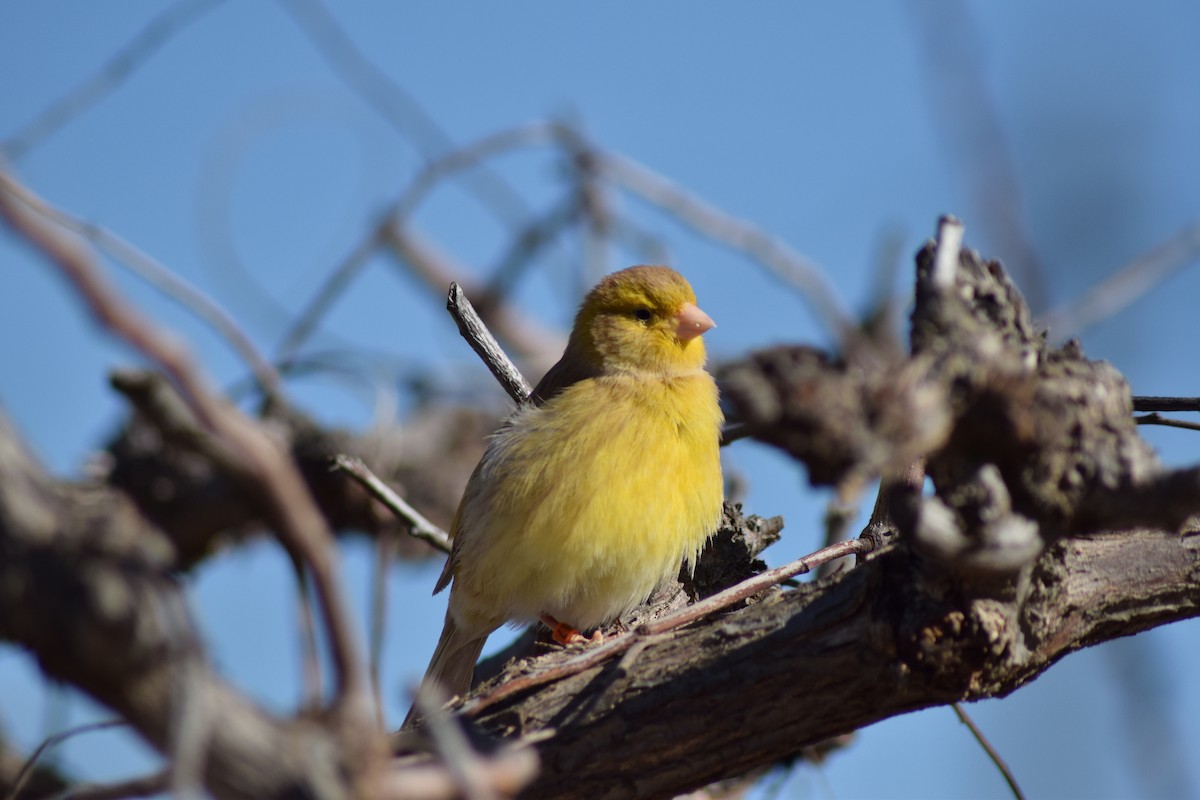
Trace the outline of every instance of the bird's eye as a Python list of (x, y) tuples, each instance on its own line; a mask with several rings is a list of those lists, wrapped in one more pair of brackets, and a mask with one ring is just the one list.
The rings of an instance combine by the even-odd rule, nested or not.
[(635, 310), (634, 314), (637, 319), (643, 322), (649, 321), (651, 317), (651, 313), (648, 309), (644, 308), (640, 308)]

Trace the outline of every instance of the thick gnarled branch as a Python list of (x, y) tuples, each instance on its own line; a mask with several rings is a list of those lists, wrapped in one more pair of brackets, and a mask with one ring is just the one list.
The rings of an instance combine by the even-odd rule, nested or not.
[[(896, 547), (849, 572), (771, 598), (649, 644), (636, 659), (613, 660), (487, 709), (477, 722), (484, 729), (503, 736), (541, 734), (542, 775), (524, 795), (531, 798), (573, 796), (664, 798), (771, 763), (795, 757), (804, 747), (902, 713), (934, 705), (1006, 695), (1079, 648), (1200, 614), (1200, 532), (1194, 529), (1184, 534), (1147, 530), (1061, 541), (1038, 559), (1022, 599), (981, 599), (962, 605), (957, 584), (905, 546)], [(546, 663), (572, 656), (567, 653), (542, 657)]]

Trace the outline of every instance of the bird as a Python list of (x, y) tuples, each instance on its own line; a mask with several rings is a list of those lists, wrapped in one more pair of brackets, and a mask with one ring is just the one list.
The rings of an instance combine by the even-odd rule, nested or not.
[[(599, 630), (640, 604), (684, 566), (692, 570), (703, 546), (718, 527), (724, 502), (719, 443), (723, 420), (716, 383), (705, 369), (706, 353), (701, 336), (716, 325), (698, 306), (691, 284), (675, 270), (664, 266), (635, 266), (606, 275), (582, 300), (563, 355), (493, 436), (470, 478), (450, 529), (451, 551), (433, 593), (451, 587), (443, 629), (422, 683), (436, 682), (448, 697), (468, 695), (475, 665), (488, 635), (506, 623), (544, 622), (563, 645), (583, 640), (582, 631)], [(410, 710), (405, 727), (418, 717)]]

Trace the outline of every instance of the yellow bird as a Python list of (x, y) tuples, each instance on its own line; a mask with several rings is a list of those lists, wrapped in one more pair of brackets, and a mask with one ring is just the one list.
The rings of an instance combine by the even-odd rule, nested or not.
[(451, 528), (452, 550), (434, 593), (453, 583), (443, 630), (425, 677), (452, 695), (467, 695), (475, 663), (489, 634), (504, 623), (543, 620), (564, 644), (581, 639), (579, 631), (598, 629), (639, 604), (686, 563), (690, 569), (721, 518), (723, 487), (718, 448), (722, 417), (715, 383), (704, 368), (706, 356), (701, 336), (715, 324), (697, 305), (692, 287), (678, 272), (663, 266), (635, 266), (607, 276), (583, 299), (563, 356), (535, 388), (530, 403), (516, 411), (495, 434), (469, 481)]

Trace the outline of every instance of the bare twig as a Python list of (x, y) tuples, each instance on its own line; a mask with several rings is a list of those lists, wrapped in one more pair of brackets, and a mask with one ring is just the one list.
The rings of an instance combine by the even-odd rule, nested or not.
[(1200, 430), (1200, 423), (1173, 419), (1164, 417), (1157, 413), (1153, 413), (1140, 416), (1135, 416), (1134, 420), (1137, 424), (1154, 425), (1184, 429), (1189, 430)]
[(952, 703), (951, 707), (962, 723), (966, 725), (976, 740), (1001, 773), (1016, 800), (1025, 800), (1025, 796), (1016, 781), (1015, 777), (1005, 762), (962, 707), (960, 703)]
[(493, 375), (518, 406), (524, 405), (532, 391), (532, 387), (504, 352), (482, 321), (456, 281), (451, 283), (447, 299), (447, 309), (455, 320), (461, 334), (484, 362)]
[(52, 134), (115, 89), (172, 37), (217, 6), (221, 0), (183, 0), (168, 8), (157, 16), (131, 40), (116, 52), (103, 68), (65, 95), (57, 99), (0, 146), (0, 156), (16, 161)]
[(335, 565), (336, 553), (330, 531), (297, 470), (284, 451), (259, 426), (216, 395), (184, 346), (167, 332), (154, 325), (109, 285), (90, 251), (28, 207), (19, 197), (30, 194), (8, 174), (0, 171), (0, 216), (18, 233), (56, 265), (84, 299), (98, 322), (156, 363), (168, 374), (201, 423), (240, 457), (240, 477), (260, 492), (284, 545), (295, 550), (310, 567), (330, 639), (337, 684), (336, 705), (360, 721), (370, 713), (370, 695), (365, 666)]
[(290, 558), (297, 587), (296, 603), (300, 632), (303, 684), (302, 705), (314, 711), (320, 707), (323, 683), (320, 656), (313, 605), (311, 580), (302, 562), (295, 558)]
[(422, 515), (376, 476), (359, 458), (345, 455), (339, 455), (333, 459), (333, 468), (343, 471), (358, 482), (398, 517), (408, 522), (410, 534), (447, 554), (450, 550), (449, 535)]
[(126, 726), (128, 723), (120, 719), (110, 719), (76, 726), (46, 738), (27, 759), (16, 776), (9, 791), (5, 796), (5, 800), (15, 800), (20, 794), (40, 759), (49, 751), (69, 738), (80, 734)]
[(943, 215), (938, 222), (935, 259), (932, 280), (933, 285), (943, 292), (953, 287), (959, 262), (959, 256), (964, 236), (964, 225), (952, 215)]
[(507, 698), (524, 691), (584, 671), (628, 650), (646, 637), (655, 637), (677, 629), (716, 612), (737, 604), (788, 579), (808, 572), (824, 563), (852, 554), (865, 554), (875, 548), (872, 540), (860, 538), (837, 543), (777, 568), (763, 572), (736, 585), (677, 611), (642, 624), (631, 632), (614, 638), (584, 651), (578, 656), (527, 676), (507, 681), (486, 694), (467, 700), (462, 709), (463, 715), (474, 715)]
[(1134, 302), (1177, 270), (1200, 260), (1200, 220), (1191, 223), (1169, 239), (1138, 258), (1092, 288), (1081, 297), (1052, 310), (1043, 316), (1039, 323), (1050, 331), (1055, 339), (1063, 339), (1076, 334), (1111, 316)]
[(1151, 396), (1133, 396), (1134, 411), (1141, 412), (1169, 412), (1200, 411), (1200, 397), (1173, 397)]

